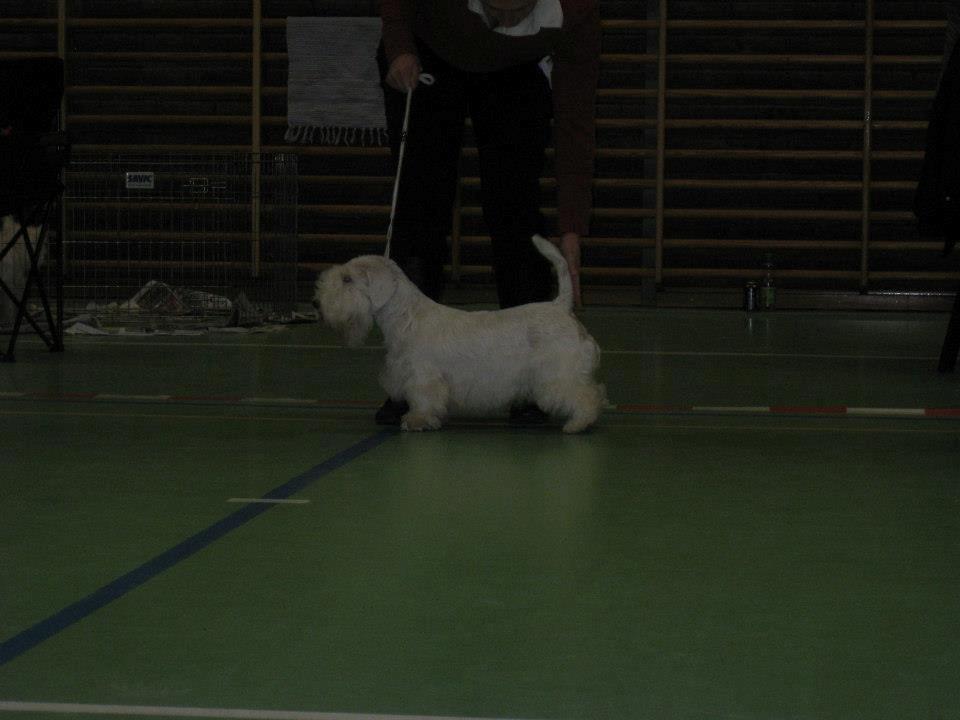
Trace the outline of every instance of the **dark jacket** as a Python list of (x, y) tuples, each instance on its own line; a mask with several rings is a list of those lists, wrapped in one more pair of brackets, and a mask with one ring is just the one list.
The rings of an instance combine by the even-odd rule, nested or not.
[(954, 45), (935, 97), (928, 125), (924, 158), (914, 202), (914, 212), (918, 220), (920, 234), (926, 237), (942, 238), (945, 244), (943, 253), (948, 254), (960, 239), (960, 41)]
[(591, 192), (595, 158), (595, 105), (600, 63), (601, 37), (598, 0), (559, 0), (563, 15), (563, 26), (556, 29), (541, 29), (537, 34), (524, 37), (509, 37), (490, 30), (478, 14), (469, 10), (467, 0), (380, 0), (384, 47), (389, 63), (402, 53), (417, 53), (414, 37), (418, 37), (449, 64), (467, 72), (486, 72), (524, 62), (534, 62), (547, 55), (553, 57), (552, 86), (559, 233), (573, 232), (588, 235), (592, 200)]

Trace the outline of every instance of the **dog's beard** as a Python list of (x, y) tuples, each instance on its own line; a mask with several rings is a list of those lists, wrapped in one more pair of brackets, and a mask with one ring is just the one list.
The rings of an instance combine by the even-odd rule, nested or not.
[(359, 292), (341, 293), (332, 292), (320, 285), (318, 293), (321, 314), (323, 321), (343, 337), (347, 346), (353, 348), (361, 346), (373, 327), (373, 318), (369, 300)]

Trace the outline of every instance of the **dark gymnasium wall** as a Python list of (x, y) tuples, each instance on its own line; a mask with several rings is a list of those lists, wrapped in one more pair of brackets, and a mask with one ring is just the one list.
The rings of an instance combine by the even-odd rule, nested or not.
[[(922, 157), (927, 116), (942, 63), (945, 26), (944, 2), (753, 0), (601, 0), (604, 31), (593, 230), (584, 248), (586, 298), (724, 305), (738, 302), (744, 282), (759, 278), (769, 260), (784, 302), (817, 304), (817, 297), (852, 306), (903, 307), (904, 301), (953, 291), (960, 280), (958, 260), (942, 257), (940, 243), (919, 238), (910, 208)], [(305, 15), (376, 15), (376, 0), (1, 0), (0, 58), (63, 54), (66, 62), (66, 125), (78, 151), (189, 152), (298, 152), (300, 170), (299, 269), (305, 288), (315, 270), (360, 253), (381, 251), (388, 219), (392, 179), (385, 149), (293, 147), (284, 141), (286, 102), (285, 17)], [(455, 218), (451, 275), (467, 287), (489, 282), (489, 252), (480, 216), (475, 151), (465, 148), (459, 206)], [(553, 215), (553, 180), (543, 181), (545, 213)]]

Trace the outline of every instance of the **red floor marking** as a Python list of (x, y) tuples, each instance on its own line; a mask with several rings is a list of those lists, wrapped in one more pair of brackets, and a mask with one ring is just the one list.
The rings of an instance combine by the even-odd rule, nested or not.
[[(205, 403), (223, 405), (264, 405), (313, 407), (332, 409), (341, 408), (376, 409), (383, 401), (373, 400), (340, 399), (245, 397), (237, 395), (205, 395), (125, 394), (81, 392), (0, 392), (0, 400), (29, 400), (75, 402), (79, 401), (120, 402), (128, 401), (170, 403)], [(883, 417), (902, 417), (910, 415), (932, 418), (960, 418), (960, 407), (910, 408), (890, 408), (850, 407), (842, 405), (807, 406), (803, 405), (750, 406), (707, 406), (668, 404), (625, 403), (609, 406), (609, 410), (626, 414), (648, 414), (657, 415), (705, 412), (709, 413), (832, 416)]]
[(847, 413), (847, 406), (770, 406), (770, 412), (776, 414), (802, 414), (825, 415), (843, 415)]

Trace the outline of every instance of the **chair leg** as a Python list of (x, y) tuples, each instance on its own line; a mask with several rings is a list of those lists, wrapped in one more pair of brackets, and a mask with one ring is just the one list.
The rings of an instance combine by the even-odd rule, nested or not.
[(938, 371), (942, 373), (953, 372), (955, 369), (960, 351), (960, 292), (958, 290), (952, 310), (945, 338), (942, 347), (938, 367)]
[[(15, 216), (21, 218), (20, 227), (13, 235), (11, 245), (20, 240), (28, 257), (29, 268), (21, 296), (16, 298), (0, 281), (0, 290), (11, 296), (16, 310), (16, 316), (6, 353), (0, 354), (0, 362), (13, 362), (16, 342), (24, 320), (53, 353), (63, 351), (62, 267), (59, 255), (61, 251), (59, 232), (52, 252), (58, 255), (50, 260), (55, 263), (55, 275), (52, 288), (48, 288), (44, 282), (39, 266), (43, 253), (44, 243), (48, 241), (49, 224), (55, 207), (59, 211), (58, 198), (52, 198), (46, 202), (32, 208), (30, 216), (20, 210)], [(39, 325), (27, 311), (32, 289), (35, 289), (47, 324), (46, 330)], [(36, 227), (36, 237), (30, 238), (29, 227)], [(50, 291), (54, 293), (55, 304), (51, 304)]]

